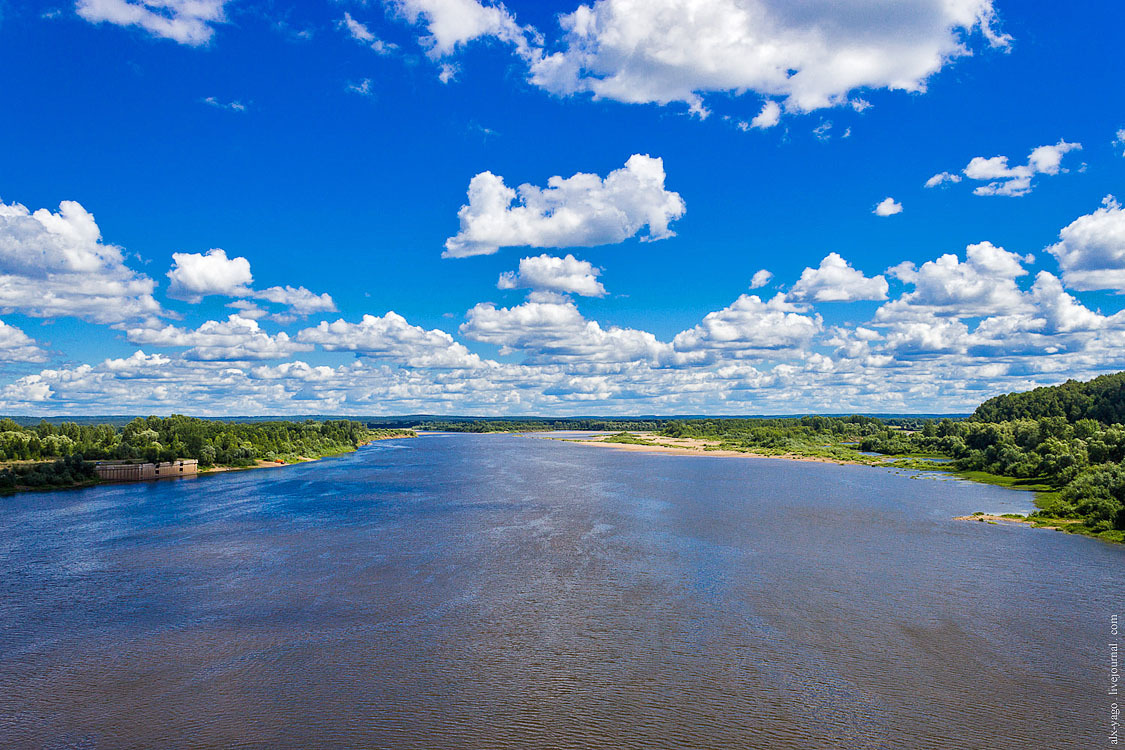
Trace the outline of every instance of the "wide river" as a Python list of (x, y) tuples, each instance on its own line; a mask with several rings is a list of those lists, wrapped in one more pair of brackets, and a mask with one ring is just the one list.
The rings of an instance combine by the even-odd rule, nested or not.
[(509, 435), (436, 435), (374, 444), (349, 456), (287, 468), (0, 498), (0, 746), (16, 748), (758, 748), (765, 750), (860, 748), (1062, 750), (1110, 747), (1109, 667), (1110, 615), (1125, 615), (1125, 548), (1055, 532), (950, 520), (969, 511), (1029, 511), (1028, 494), (882, 469), (765, 459), (645, 454)]

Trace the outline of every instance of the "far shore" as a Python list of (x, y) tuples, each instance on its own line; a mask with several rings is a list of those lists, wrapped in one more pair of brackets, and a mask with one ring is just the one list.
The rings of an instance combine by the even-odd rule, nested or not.
[(859, 461), (785, 453), (781, 454), (723, 449), (718, 448), (718, 442), (694, 438), (658, 438), (651, 433), (638, 432), (633, 433), (646, 440), (660, 440), (654, 444), (643, 444), (608, 442), (603, 439), (604, 433), (588, 439), (554, 437), (532, 433), (524, 433), (526, 436), (590, 446), (618, 449), (624, 451), (678, 455), (701, 455), (722, 457), (767, 458), (806, 462), (829, 463), (841, 465), (870, 465), (865, 462)]

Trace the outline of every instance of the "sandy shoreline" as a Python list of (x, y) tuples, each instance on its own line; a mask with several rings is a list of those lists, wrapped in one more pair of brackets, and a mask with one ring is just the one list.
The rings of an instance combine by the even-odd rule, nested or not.
[(204, 475), (234, 471), (239, 471), (263, 468), (276, 468), (284, 466), (301, 464), (321, 460), (317, 459), (302, 457), (298, 457), (297, 461), (290, 462), (274, 461), (269, 461), (261, 459), (257, 460), (255, 464), (250, 466), (216, 466), (198, 471), (198, 475)]
[(954, 520), (961, 521), (972, 521), (985, 522), (995, 524), (1005, 524), (1026, 525), (1035, 528), (1039, 528), (1053, 530), (1062, 530), (1059, 526), (1051, 525), (1038, 525), (1032, 520), (1026, 517), (1015, 517), (992, 514), (983, 514), (978, 514), (954, 517)]
[[(598, 438), (584, 439), (571, 439), (527, 434), (528, 437), (566, 442), (583, 445), (615, 449), (633, 452), (656, 453), (675, 455), (699, 455), (723, 457), (756, 458), (769, 458), (805, 462), (830, 463), (840, 465), (868, 465), (863, 462), (812, 456), (805, 456), (794, 454), (775, 454), (717, 449), (718, 442), (692, 438), (659, 438), (660, 443), (653, 445), (607, 442)], [(637, 433), (642, 439), (651, 440), (657, 439), (647, 434)]]

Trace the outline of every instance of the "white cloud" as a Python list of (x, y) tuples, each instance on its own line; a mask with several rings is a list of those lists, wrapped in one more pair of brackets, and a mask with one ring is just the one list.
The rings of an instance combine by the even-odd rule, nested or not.
[(750, 284), (750, 289), (757, 289), (765, 286), (773, 279), (773, 273), (765, 269), (760, 269), (752, 276)]
[(475, 0), (387, 0), (408, 23), (424, 25), (428, 34), (421, 41), (431, 58), (438, 58), (452, 54), (457, 48), (477, 39), (491, 37), (514, 46), (521, 57), (530, 54), (529, 40), (535, 42), (536, 35), (532, 29), (521, 27), (502, 5), (485, 5)]
[(380, 55), (389, 54), (397, 49), (397, 45), (380, 40), (366, 25), (352, 17), (350, 13), (345, 11), (343, 19), (339, 22), (339, 26), (347, 31), (354, 40), (369, 47)]
[(121, 247), (101, 243), (101, 233), (92, 214), (76, 201), (62, 201), (56, 214), (42, 208), (33, 212), (20, 204), (0, 204), (0, 311), (17, 311), (36, 317), (54, 317), (73, 316), (100, 323), (112, 324), (160, 315), (164, 312), (152, 296), (154, 280), (127, 268)]
[(270, 314), (259, 306), (255, 302), (240, 299), (227, 303), (226, 307), (236, 309), (241, 317), (255, 320), (266, 317)]
[(986, 242), (967, 246), (964, 263), (955, 254), (946, 254), (917, 268), (913, 263), (906, 262), (887, 270), (902, 282), (914, 285), (914, 290), (880, 307), (876, 314), (876, 321), (891, 322), (905, 318), (914, 319), (935, 315), (966, 317), (1016, 312), (1026, 307), (1027, 302), (1014, 279), (1027, 274), (1022, 265), (1027, 259)]
[(671, 353), (669, 345), (657, 340), (653, 334), (643, 331), (616, 327), (604, 328), (597, 322), (585, 319), (571, 300), (565, 298), (532, 300), (511, 308), (498, 308), (491, 304), (480, 303), (467, 312), (467, 321), (460, 328), (460, 333), (468, 339), (498, 345), (503, 355), (517, 351), (525, 353), (528, 362), (537, 364), (567, 362), (588, 363), (617, 363), (643, 361), (655, 364), (665, 361)]
[(366, 97), (374, 95), (373, 83), (371, 78), (365, 78), (357, 83), (355, 82), (350, 82), (345, 85), (346, 90)]
[(672, 343), (677, 353), (701, 355), (711, 359), (721, 355), (737, 358), (748, 357), (760, 357), (768, 353), (790, 356), (804, 349), (823, 328), (820, 316), (803, 314), (803, 308), (787, 303), (781, 293), (766, 303), (755, 295), (742, 295), (731, 305), (719, 311), (708, 313), (699, 325), (675, 335)]
[(193, 331), (170, 325), (162, 328), (132, 328), (127, 331), (127, 340), (133, 344), (164, 347), (190, 347), (184, 356), (189, 359), (211, 361), (239, 361), (275, 359), (288, 356), (296, 352), (312, 350), (313, 346), (292, 341), (284, 331), (270, 337), (255, 320), (238, 314), (231, 314), (226, 321), (207, 321)]
[(896, 203), (892, 197), (886, 197), (874, 208), (873, 213), (881, 217), (886, 217), (900, 213), (903, 211), (902, 203)]
[(982, 157), (974, 157), (963, 171), (964, 175), (973, 180), (989, 183), (975, 188), (974, 194), (983, 196), (992, 195), (1015, 197), (1025, 195), (1033, 189), (1032, 180), (1036, 174), (1057, 175), (1062, 171), (1061, 162), (1064, 154), (1083, 147), (1078, 143), (1069, 143), (1061, 139), (1057, 144), (1040, 146), (1030, 152), (1027, 164), (1010, 167), (1006, 156)]
[(1116, 131), (1114, 140), (1111, 144), (1116, 147), (1123, 148), (1123, 155), (1125, 155), (1125, 129), (1120, 129)]
[(1057, 258), (1066, 285), (1081, 291), (1111, 289), (1125, 294), (1125, 211), (1112, 196), (1107, 196), (1103, 201), (1102, 207), (1087, 215), (1081, 216), (1059, 232), (1060, 241), (1046, 249)]
[(343, 20), (339, 23), (346, 29), (354, 40), (364, 43), (371, 43), (376, 39), (375, 35), (362, 23), (354, 19), (349, 12), (345, 12)]
[(293, 315), (303, 316), (318, 312), (331, 312), (336, 310), (335, 303), (327, 293), (317, 295), (304, 287), (276, 286), (261, 290), (252, 289), (253, 278), (249, 261), (243, 257), (229, 258), (223, 249), (213, 248), (205, 254), (195, 253), (173, 253), (173, 266), (167, 275), (171, 281), (168, 292), (169, 296), (197, 304), (205, 296), (214, 295), (262, 300), (286, 306)]
[(624, 168), (613, 171), (603, 179), (593, 174), (578, 173), (568, 178), (550, 177), (547, 189), (525, 184), (513, 190), (505, 185), (504, 179), (489, 172), (478, 173), (469, 183), (469, 203), (459, 210), (460, 232), (446, 241), (443, 257), (459, 257), (495, 253), (500, 247), (515, 246), (546, 247), (583, 247), (622, 242), (648, 227), (648, 233), (641, 240), (658, 240), (674, 236), (668, 225), (685, 214), (685, 203), (679, 194), (665, 189), (665, 174), (662, 159), (638, 154), (630, 157)]
[(43, 362), (46, 358), (46, 354), (31, 337), (19, 329), (0, 320), (0, 361), (7, 362)]
[(322, 312), (333, 312), (337, 309), (332, 297), (328, 293), (316, 294), (303, 287), (293, 287), (288, 285), (283, 287), (279, 286), (270, 287), (250, 294), (253, 298), (267, 301), (287, 307), (292, 313), (301, 316)]
[(409, 324), (403, 317), (391, 311), (382, 316), (365, 315), (359, 323), (350, 323), (341, 319), (332, 323), (322, 322), (317, 326), (299, 331), (297, 341), (316, 344), (329, 351), (348, 351), (366, 356), (387, 359), (410, 367), (447, 369), (466, 368), (478, 368), (488, 364), (447, 333), (438, 329), (428, 330)]
[(204, 296), (213, 295), (240, 297), (250, 295), (249, 285), (253, 282), (249, 261), (243, 257), (229, 258), (224, 250), (215, 247), (205, 254), (195, 253), (173, 253), (173, 266), (166, 275), (171, 281), (168, 292), (170, 296), (195, 303), (199, 302)]
[(248, 106), (238, 101), (223, 102), (212, 96), (209, 96), (203, 99), (203, 102), (214, 108), (243, 113), (247, 111)]
[(810, 300), (818, 302), (876, 300), (886, 300), (889, 286), (882, 274), (868, 279), (862, 272), (854, 268), (838, 254), (834, 252), (823, 258), (818, 268), (805, 268), (800, 278), (788, 295), (790, 299), (801, 300)]
[(499, 279), (497, 287), (501, 289), (513, 289), (524, 288), (593, 297), (604, 297), (607, 291), (597, 278), (601, 271), (588, 262), (576, 259), (571, 253), (562, 258), (554, 257), (544, 254), (536, 257), (527, 257), (520, 260), (518, 272), (505, 272)]
[(206, 44), (212, 38), (215, 24), (223, 22), (225, 0), (78, 0), (76, 10), (81, 17), (92, 23), (106, 22), (121, 26), (139, 26), (155, 36), (170, 39), (183, 44), (195, 46)]
[(946, 183), (951, 183), (955, 184), (961, 182), (962, 178), (959, 174), (944, 171), (930, 177), (924, 184), (924, 187), (929, 188), (937, 187)]
[(753, 91), (765, 96), (784, 98), (786, 111), (803, 112), (846, 103), (854, 92), (865, 89), (924, 91), (927, 79), (953, 59), (971, 54), (964, 42), (965, 36), (978, 28), (993, 46), (1006, 47), (1010, 39), (994, 30), (995, 19), (991, 0), (915, 0), (906, 4), (868, 0), (858, 3), (785, 3), (756, 0), (599, 0), (560, 17), (566, 36), (562, 50), (536, 58), (532, 65), (532, 82), (561, 96), (584, 91), (599, 97), (634, 103), (683, 102), (700, 114), (707, 112), (702, 99), (703, 93)]
[(767, 100), (759, 113), (750, 122), (750, 127), (761, 129), (766, 129), (776, 125), (780, 122), (781, 108), (777, 101)]

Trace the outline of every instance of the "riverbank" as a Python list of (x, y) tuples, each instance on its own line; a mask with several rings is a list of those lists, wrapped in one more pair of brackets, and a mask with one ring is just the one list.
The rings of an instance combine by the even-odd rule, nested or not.
[[(413, 431), (403, 430), (399, 431), (379, 430), (369, 439), (360, 441), (354, 448), (326, 453), (316, 456), (296, 455), (277, 460), (258, 459), (252, 464), (243, 466), (217, 465), (199, 469), (193, 476), (203, 476), (220, 473), (258, 469), (273, 468), (302, 464), (351, 453), (376, 441), (391, 439), (412, 438), (418, 435)], [(18, 484), (11, 487), (0, 488), (0, 496), (26, 492), (78, 489), (96, 486), (103, 484), (118, 484), (122, 482), (83, 477), (78, 481), (69, 481), (65, 483), (32, 485)], [(16, 466), (26, 467), (47, 466), (57, 466), (58, 460), (53, 461), (34, 461), (6, 462), (0, 465), (0, 469)], [(188, 477), (169, 476), (135, 481), (153, 481), (157, 479), (188, 478)], [(84, 462), (91, 467), (94, 462)]]
[(367, 440), (363, 440), (353, 449), (333, 452), (311, 457), (302, 455), (297, 455), (287, 459), (275, 460), (258, 459), (253, 465), (245, 466), (214, 466), (198, 470), (198, 475), (268, 468), (277, 468), (314, 462), (333, 457), (350, 454), (372, 443), (384, 440), (411, 438), (417, 437), (419, 433), (415, 431), (397, 431), (393, 433), (389, 431), (379, 431), (387, 434), (378, 434)]
[(554, 437), (532, 434), (525, 435), (531, 437), (634, 452), (659, 453), (675, 455), (703, 455), (725, 457), (760, 458), (775, 458), (795, 461), (827, 463), (842, 465), (880, 465), (885, 459), (848, 458), (763, 450), (736, 450), (722, 447), (721, 442), (699, 438), (676, 438), (659, 436), (654, 433), (630, 433), (635, 439), (600, 436), (587, 439)]
[(1082, 523), (1078, 520), (1060, 519), (1043, 519), (1015, 514), (991, 514), (979, 512), (969, 515), (954, 517), (955, 521), (973, 521), (994, 524), (1006, 524), (1025, 525), (1035, 528), (1062, 531), (1064, 526)]

